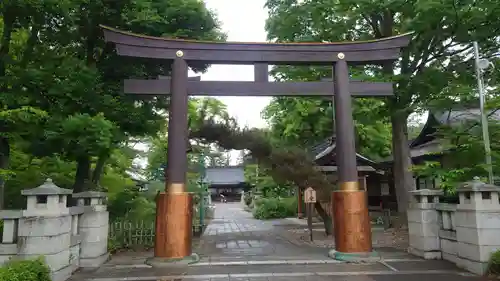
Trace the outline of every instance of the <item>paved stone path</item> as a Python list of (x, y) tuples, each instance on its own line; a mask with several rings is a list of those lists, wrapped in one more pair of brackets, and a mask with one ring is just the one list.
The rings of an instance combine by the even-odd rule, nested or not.
[(312, 247), (308, 245), (298, 245), (289, 241), (281, 233), (292, 225), (289, 220), (260, 221), (253, 219), (250, 213), (244, 211), (239, 203), (216, 204), (215, 217), (193, 250), (201, 256), (201, 261), (194, 265), (175, 268), (149, 268), (143, 261), (153, 253), (126, 253), (114, 256), (112, 260), (94, 272), (75, 274), (73, 281), (174, 281), (208, 280), (213, 281), (266, 281), (284, 280), (293, 281), (324, 281), (328, 280), (359, 281), (394, 281), (398, 280), (413, 281), (474, 281), (483, 279), (461, 271), (450, 263), (443, 261), (428, 261), (417, 258), (399, 250), (387, 248), (377, 249), (384, 258), (382, 262), (371, 264), (356, 264), (342, 263), (328, 258), (326, 249)]
[(304, 246), (295, 245), (279, 234), (283, 227), (291, 224), (291, 221), (283, 220), (260, 221), (253, 218), (251, 213), (244, 211), (239, 203), (216, 204), (215, 217), (207, 228), (200, 244), (194, 251), (202, 257), (202, 261), (226, 260), (230, 261), (245, 260), (269, 260), (272, 256), (274, 259), (286, 257), (294, 257), (298, 259), (304, 259), (308, 258), (325, 259), (325, 250)]

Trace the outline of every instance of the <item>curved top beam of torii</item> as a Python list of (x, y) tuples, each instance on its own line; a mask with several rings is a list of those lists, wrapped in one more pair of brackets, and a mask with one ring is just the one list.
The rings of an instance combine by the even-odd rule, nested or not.
[(183, 59), (204, 62), (210, 64), (243, 64), (268, 63), (277, 65), (282, 64), (292, 65), (296, 64), (319, 65), (326, 64), (330, 65), (339, 59), (337, 54), (344, 53), (344, 59), (350, 63), (359, 64), (379, 63), (399, 59), (401, 48), (408, 46), (413, 33), (408, 33), (396, 36), (375, 40), (355, 42), (323, 43), (254, 43), (232, 42), (219, 42), (188, 40), (173, 39), (140, 35), (101, 25), (104, 32), (105, 40), (116, 44), (118, 55), (158, 59), (176, 59), (176, 52), (180, 50), (184, 53)]

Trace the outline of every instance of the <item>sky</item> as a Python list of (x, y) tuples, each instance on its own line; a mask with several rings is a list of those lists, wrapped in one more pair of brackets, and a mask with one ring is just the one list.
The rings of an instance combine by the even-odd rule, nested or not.
[[(222, 24), (222, 29), (228, 36), (227, 41), (252, 42), (262, 42), (266, 41), (265, 22), (267, 18), (267, 10), (264, 8), (265, 0), (205, 0), (206, 6), (217, 14), (219, 20)], [(261, 118), (260, 113), (270, 101), (271, 97), (216, 97), (227, 105), (228, 113), (233, 117), (237, 119), (240, 126), (257, 127), (261, 128), (266, 126), (266, 122)], [(207, 81), (253, 81), (254, 75), (253, 66), (249, 65), (212, 65), (207, 72), (201, 75), (201, 79)], [(195, 76), (200, 74), (190, 73), (190, 76)]]

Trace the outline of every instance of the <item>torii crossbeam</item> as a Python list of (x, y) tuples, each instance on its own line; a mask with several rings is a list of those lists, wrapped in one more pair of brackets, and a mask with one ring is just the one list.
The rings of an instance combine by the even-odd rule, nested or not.
[[(349, 65), (367, 64), (379, 64), (399, 59), (402, 48), (409, 44), (411, 33), (373, 41), (332, 43), (264, 43), (210, 42), (161, 38), (134, 34), (103, 26), (105, 41), (115, 43), (118, 55), (159, 60), (168, 60), (172, 62), (171, 79), (147, 80), (125, 80), (125, 92), (132, 94), (159, 95), (170, 95), (170, 106), (168, 134), (168, 159), (166, 192), (158, 195), (155, 247), (155, 257), (163, 260), (185, 258), (191, 256), (191, 211), (192, 197), (185, 191), (186, 185), (187, 157), (186, 153), (188, 125), (187, 116), (188, 95), (251, 96), (329, 96), (334, 98), (337, 142), (336, 148), (338, 157), (337, 161), (339, 185), (332, 195), (334, 216), (335, 246), (339, 254), (336, 258), (342, 258), (342, 253), (368, 253), (372, 252), (371, 228), (366, 199), (366, 192), (358, 187), (355, 143), (351, 101), (351, 96), (384, 96), (392, 94), (392, 85), (388, 83), (349, 81)], [(211, 64), (240, 64), (255, 65), (255, 82), (234, 82), (200, 81), (188, 78), (188, 64), (192, 62)], [(268, 82), (268, 64), (277, 65), (333, 65), (333, 82)]]
[[(300, 96), (330, 96), (335, 95), (334, 86), (333, 82), (263, 82), (241, 81), (200, 81), (188, 80), (187, 90), (189, 95), (198, 96)], [(128, 94), (147, 95), (170, 95), (170, 79), (145, 80), (137, 79), (128, 79), (124, 81), (124, 92)], [(388, 96), (392, 95), (393, 89), (392, 83), (380, 82), (373, 82), (351, 81), (350, 85), (351, 95), (355, 97), (373, 97)]]

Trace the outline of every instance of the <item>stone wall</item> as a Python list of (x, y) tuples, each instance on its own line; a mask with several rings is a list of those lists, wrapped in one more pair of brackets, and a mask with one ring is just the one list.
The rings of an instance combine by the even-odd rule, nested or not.
[(500, 202), (499, 197), (500, 187), (486, 184), (481, 182), (477, 178), (471, 182), (465, 183), (457, 189), (459, 196), (459, 204), (447, 204), (438, 202), (443, 192), (439, 190), (418, 190), (412, 192), (412, 200), (408, 214), (409, 240), (409, 253), (428, 259), (442, 259), (450, 261), (460, 267), (477, 274), (483, 274), (487, 272), (488, 263), (492, 253), (500, 249)]
[[(27, 198), (27, 205), (25, 210), (0, 210), (0, 219), (4, 221), (4, 226), (0, 248), (0, 265), (11, 259), (30, 259), (43, 256), (51, 271), (53, 281), (63, 281), (68, 279), (74, 271), (82, 267), (98, 267), (108, 259), (107, 245), (108, 229), (108, 213), (104, 204), (106, 194), (98, 192), (86, 192), (75, 194), (70, 190), (59, 188), (48, 179), (44, 184), (36, 188), (21, 191)], [(78, 199), (78, 205), (74, 207), (66, 207), (69, 194)]]

